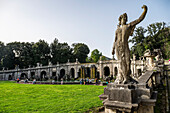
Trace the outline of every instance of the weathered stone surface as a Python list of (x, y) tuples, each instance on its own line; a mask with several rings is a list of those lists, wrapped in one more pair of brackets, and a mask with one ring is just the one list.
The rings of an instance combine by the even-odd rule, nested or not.
[(154, 72), (152, 71), (148, 71), (138, 79), (139, 84), (140, 83), (147, 83), (147, 82), (151, 76)]
[[(107, 87), (105, 89), (105, 94), (101, 95), (104, 97), (106, 97), (108, 98), (104, 100), (103, 103), (105, 107), (105, 112), (112, 113), (118, 113), (118, 111), (130, 112), (134, 112), (134, 111), (138, 112), (142, 112), (142, 109), (139, 109), (139, 107), (146, 108), (149, 110), (143, 110), (143, 112), (146, 111), (152, 112), (152, 109), (155, 104), (156, 100), (156, 94), (157, 93), (153, 92), (152, 88), (146, 87), (147, 85), (147, 83), (139, 84), (117, 84), (109, 83)], [(106, 96), (107, 95), (109, 96)]]
[(129, 89), (125, 89), (113, 88), (110, 92), (109, 97), (108, 97), (110, 101), (116, 101), (123, 102), (132, 103), (132, 99), (133, 91)]
[(133, 35), (133, 33), (135, 26), (139, 23), (144, 19), (147, 12), (147, 6), (143, 5), (144, 11), (141, 16), (137, 20), (133, 21), (128, 24), (126, 24), (127, 20), (127, 14), (125, 13), (119, 17), (119, 26), (118, 24), (117, 29), (115, 35), (115, 41), (113, 47), (112, 56), (113, 54), (114, 56), (115, 52), (116, 49), (116, 53), (117, 58), (120, 62), (118, 70), (118, 76), (116, 81), (114, 82), (118, 84), (120, 83), (124, 83), (128, 82), (130, 75), (130, 52), (129, 48), (128, 43), (129, 36)]

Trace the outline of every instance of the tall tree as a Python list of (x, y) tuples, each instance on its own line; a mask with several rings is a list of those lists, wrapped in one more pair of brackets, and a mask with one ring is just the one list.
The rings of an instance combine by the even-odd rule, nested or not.
[(53, 64), (57, 64), (58, 61), (59, 63), (59, 54), (58, 50), (59, 52), (58, 42), (59, 44), (58, 39), (55, 38), (54, 40), (50, 45), (51, 53), (52, 57), (51, 61)]
[(64, 42), (65, 43), (59, 43), (57, 39), (54, 39), (53, 43), (51, 43), (51, 46), (50, 44), (52, 59), (51, 60), (53, 64), (56, 64), (57, 62), (62, 63), (66, 63), (68, 60), (68, 58), (71, 62), (73, 60), (73, 56), (72, 52), (73, 50), (68, 44)]
[(20, 65), (17, 63), (20, 63), (16, 61), (19, 59), (16, 59), (15, 54), (13, 51), (15, 49), (11, 47), (10, 44), (7, 44), (4, 48), (4, 55), (2, 61), (3, 68), (4, 66), (7, 70), (7, 68), (10, 69), (14, 69), (16, 65)]
[[(8, 43), (6, 47), (6, 51), (10, 52), (5, 54), (9, 57), (5, 57), (7, 58), (11, 57), (10, 59), (14, 59), (13, 65), (19, 65), (20, 68), (28, 67), (29, 65), (33, 65), (34, 60), (33, 57), (34, 53), (33, 52), (33, 48), (32, 50), (33, 43), (30, 43), (26, 42), (28, 43), (22, 42), (23, 43), (19, 42), (11, 42), (13, 43)], [(10, 53), (11, 55), (7, 55)], [(14, 55), (15, 56), (12, 56), (13, 53)], [(13, 57), (14, 57), (15, 58), (11, 58)]]
[(91, 54), (91, 60), (92, 58), (93, 62), (97, 62), (100, 58), (101, 55), (102, 57), (102, 55), (101, 51), (100, 53), (98, 49), (94, 49)]
[(22, 50), (20, 56), (20, 60), (22, 63), (23, 67), (28, 67), (30, 65), (34, 65), (34, 60), (33, 55), (34, 57), (34, 52), (32, 48), (32, 45), (33, 47), (34, 43), (25, 42), (27, 43), (23, 42), (20, 44), (22, 44), (21, 48), (22, 46)]
[(73, 48), (74, 46), (73, 53), (76, 58), (78, 58), (79, 62), (83, 63), (81, 62), (86, 62), (87, 55), (88, 55), (90, 51), (87, 45), (82, 43), (76, 43), (72, 44)]
[(147, 30), (142, 27), (139, 27), (135, 29), (134, 34), (132, 39), (128, 41), (131, 42), (133, 44), (134, 44), (131, 48), (131, 56), (132, 54), (132, 53), (136, 55), (137, 55), (137, 59), (138, 57), (143, 55), (145, 50), (145, 43), (144, 43), (146, 36), (145, 38), (145, 34)]
[(60, 57), (59, 62), (61, 63), (65, 63), (69, 60), (73, 61), (72, 60), (72, 51), (73, 51), (71, 47), (65, 42), (66, 43), (59, 43), (60, 51), (59, 49), (60, 54), (59, 59)]
[(37, 63), (41, 63), (43, 65), (47, 65), (49, 60), (51, 56), (50, 55), (50, 48), (48, 43), (43, 40), (39, 40), (39, 42), (38, 42), (33, 45), (34, 55), (34, 65)]
[(158, 23), (149, 24), (151, 25), (147, 26), (147, 29), (145, 29), (141, 27), (136, 28), (133, 38), (129, 41), (132, 42), (134, 44), (131, 49), (131, 53), (135, 54), (138, 56), (136, 57), (143, 56), (144, 52), (146, 49), (150, 49), (152, 51), (155, 49), (161, 49), (161, 50), (163, 54), (163, 58), (167, 58), (169, 57), (170, 45), (169, 47), (170, 41), (170, 29), (167, 27), (164, 26), (167, 25), (163, 22), (161, 22)]
[(145, 41), (146, 46), (145, 46), (146, 48), (151, 50), (156, 49), (160, 49), (162, 51), (163, 57), (164, 58), (166, 59), (169, 58), (170, 55), (168, 54), (170, 50), (169, 43), (170, 45), (170, 29), (168, 27), (164, 27), (167, 25), (163, 22), (159, 22), (161, 23), (155, 23), (151, 24), (147, 27), (148, 29), (148, 35), (146, 39), (146, 43)]
[(4, 51), (4, 47), (5, 47), (4, 43), (0, 41), (0, 70), (2, 70), (3, 65), (3, 61)]

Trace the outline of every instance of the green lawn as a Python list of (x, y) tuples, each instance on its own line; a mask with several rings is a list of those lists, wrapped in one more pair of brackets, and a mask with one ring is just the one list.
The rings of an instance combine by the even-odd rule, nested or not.
[(98, 106), (102, 106), (102, 101), (100, 101), (98, 96), (103, 93), (104, 89), (104, 86), (86, 85), (43, 85), (23, 84), (19, 84), (10, 82), (6, 82), (0, 81), (0, 113), (8, 113), (12, 112), (23, 113), (30, 113), (37, 112), (44, 113), (42, 112), (49, 113), (69, 113), (67, 112), (76, 113), (81, 113), (86, 111), (91, 108), (97, 107)]

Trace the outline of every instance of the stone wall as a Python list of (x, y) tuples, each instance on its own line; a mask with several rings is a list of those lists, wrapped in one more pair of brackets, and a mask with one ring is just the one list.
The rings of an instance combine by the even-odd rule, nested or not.
[[(13, 81), (14, 80), (21, 76), (21, 74), (25, 73), (28, 78), (30, 78), (32, 76), (31, 73), (35, 73), (35, 77), (36, 76), (40, 77), (42, 72), (44, 71), (48, 77), (48, 78), (52, 77), (52, 73), (55, 72), (57, 77), (60, 75), (60, 72), (63, 68), (66, 76), (67, 75), (72, 76), (71, 73), (71, 69), (74, 70), (74, 78), (76, 78), (80, 77), (81, 71), (80, 69), (83, 67), (91, 69), (90, 70), (91, 72), (92, 67), (96, 67), (96, 71), (94, 76), (98, 76), (96, 75), (99, 74), (99, 78), (103, 78), (114, 76), (116, 76), (118, 72), (114, 72), (118, 69), (118, 61), (114, 60), (110, 60), (104, 61), (99, 60), (97, 63), (78, 63), (80, 62), (71, 63), (69, 62), (64, 64), (60, 64), (52, 65), (50, 62), (48, 66), (43, 66), (38, 63), (36, 67), (32, 67), (24, 69), (20, 69), (6, 70), (1, 70), (0, 73), (0, 80), (9, 80), (10, 77), (8, 76), (12, 76)], [(134, 61), (133, 59), (132, 63), (131, 68), (132, 75), (137, 75), (138, 73), (137, 74), (138, 69), (144, 70), (144, 61), (140, 60), (138, 61)], [(105, 74), (105, 67), (108, 67), (109, 71), (109, 75), (107, 76)]]

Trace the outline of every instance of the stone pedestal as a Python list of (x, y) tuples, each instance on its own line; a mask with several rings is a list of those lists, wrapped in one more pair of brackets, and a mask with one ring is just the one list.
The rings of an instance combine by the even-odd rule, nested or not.
[(155, 105), (157, 93), (152, 91), (152, 89), (146, 87), (146, 84), (116, 84), (110, 83), (104, 90), (104, 94), (103, 94), (99, 96), (102, 101), (103, 99), (104, 108), (105, 106), (105, 113), (117, 113), (121, 112), (134, 113), (134, 112), (139, 113), (153, 113), (153, 106)]

